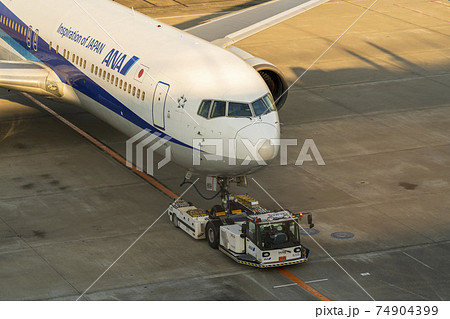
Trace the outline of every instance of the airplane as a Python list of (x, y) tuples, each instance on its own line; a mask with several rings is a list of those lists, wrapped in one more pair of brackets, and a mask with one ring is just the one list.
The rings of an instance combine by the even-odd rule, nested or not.
[[(237, 42), (323, 3), (328, 0), (274, 0), (229, 14), (185, 30), (180, 30), (109, 0), (1, 0), (0, 5), (0, 87), (39, 95), (65, 103), (73, 104), (91, 113), (130, 137), (135, 136), (145, 130), (170, 144), (171, 160), (189, 170), (227, 179), (250, 174), (262, 166), (258, 158), (268, 163), (277, 156), (280, 147), (270, 142), (280, 138), (280, 126), (278, 112), (286, 102), (288, 85), (284, 75), (275, 65), (242, 50), (235, 46)], [(234, 150), (227, 141), (222, 160), (206, 160), (209, 154), (215, 154), (215, 146), (207, 143), (210, 139), (237, 141)], [(201, 165), (193, 165), (193, 151), (200, 151)], [(244, 139), (259, 147), (249, 157), (249, 149)], [(230, 157), (236, 164), (230, 166)]]

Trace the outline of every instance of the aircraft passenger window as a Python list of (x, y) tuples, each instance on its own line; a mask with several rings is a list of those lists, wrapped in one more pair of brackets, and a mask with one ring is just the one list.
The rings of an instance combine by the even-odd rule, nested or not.
[(133, 87), (133, 90), (132, 95), (135, 96), (136, 92), (136, 87)]
[(39, 31), (37, 28), (34, 32), (33, 48), (34, 51), (38, 51), (38, 43), (39, 35)]
[(75, 61), (75, 54), (72, 54), (72, 63), (76, 62)]
[(106, 73), (107, 73), (105, 69), (103, 72), (103, 80), (107, 79), (106, 78)]
[(56, 48), (56, 54), (59, 54), (59, 45), (57, 45)]
[(94, 66), (95, 65), (91, 64), (91, 73), (95, 72), (94, 71)]
[(131, 84), (129, 84), (128, 88), (128, 92), (130, 95), (131, 91)]
[(63, 52), (63, 56), (65, 59), (66, 53), (66, 49), (64, 49)]
[(76, 56), (76, 63), (78, 66), (79, 62), (79, 56)]
[(125, 82), (124, 85), (124, 91), (128, 90), (127, 89), (127, 82)]
[(70, 58), (70, 51), (67, 51), (67, 55), (66, 59), (69, 60)]
[(99, 76), (101, 79), (103, 72), (101, 68), (99, 68), (99, 69)]
[(116, 88), (118, 85), (118, 80), (119, 80), (116, 76), (115, 84)]
[(115, 84), (114, 83), (115, 76), (113, 75), (111, 75), (111, 84)]
[(252, 113), (248, 104), (239, 103), (229, 102), (228, 107), (228, 116), (233, 117), (252, 117)]
[(203, 117), (208, 118), (209, 113), (212, 101), (210, 100), (205, 100), (204, 102), (203, 100), (198, 111), (198, 115), (202, 116)]
[(110, 74), (108, 71), (107, 76), (107, 82), (111, 81), (110, 80)]
[(214, 101), (211, 112), (210, 118), (225, 116), (226, 112), (226, 102), (222, 101)]
[(145, 92), (142, 92), (142, 101), (146, 100), (145, 99), (145, 94), (146, 96)]
[(50, 40), (49, 47), (50, 52), (52, 49), (52, 43)]
[(140, 96), (140, 89), (137, 90), (137, 95), (136, 95), (139, 100)]
[(95, 69), (95, 75), (99, 74), (98, 73), (98, 66), (96, 66)]
[(122, 89), (123, 82), (122, 78), (120, 81), (119, 88), (120, 89)]

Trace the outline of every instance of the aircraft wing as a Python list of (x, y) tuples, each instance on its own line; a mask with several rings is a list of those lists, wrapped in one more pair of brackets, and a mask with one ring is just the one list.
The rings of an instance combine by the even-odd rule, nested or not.
[(189, 28), (184, 31), (214, 43), (225, 48), (231, 46), (236, 42), (255, 34), (284, 21), (312, 8), (328, 1), (329, 0), (274, 0), (263, 4), (248, 8), (238, 12), (226, 15), (197, 26)]
[(52, 71), (44, 66), (37, 63), (26, 61), (0, 61), (0, 88), (14, 90), (47, 96), (60, 97), (62, 96), (62, 86), (60, 81)]

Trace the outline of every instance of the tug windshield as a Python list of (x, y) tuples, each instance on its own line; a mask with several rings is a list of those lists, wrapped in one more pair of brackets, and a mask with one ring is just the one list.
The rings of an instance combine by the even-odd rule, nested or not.
[(263, 250), (277, 249), (281, 249), (294, 246), (300, 244), (300, 238), (298, 225), (294, 221), (290, 220), (292, 221), (275, 222), (268, 224), (264, 224), (258, 225), (259, 227), (257, 233), (257, 245)]

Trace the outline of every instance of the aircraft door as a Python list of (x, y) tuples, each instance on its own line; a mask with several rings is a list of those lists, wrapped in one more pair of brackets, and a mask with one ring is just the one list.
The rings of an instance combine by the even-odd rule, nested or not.
[(165, 128), (165, 113), (166, 101), (168, 96), (169, 88), (170, 90), (170, 85), (163, 82), (158, 82), (157, 87), (156, 85), (155, 92), (153, 98), (152, 110), (153, 120), (153, 124), (157, 127), (164, 130)]

